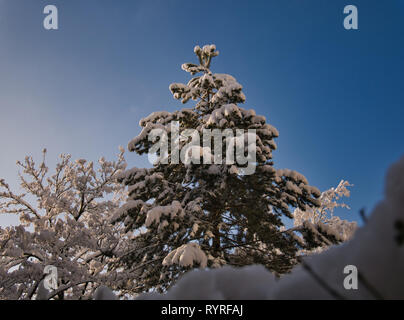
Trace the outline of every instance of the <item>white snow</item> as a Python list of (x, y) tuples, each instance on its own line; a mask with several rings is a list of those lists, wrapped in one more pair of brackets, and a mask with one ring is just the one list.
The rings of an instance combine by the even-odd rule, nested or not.
[(146, 219), (145, 224), (146, 227), (150, 227), (153, 223), (155, 223), (159, 224), (162, 216), (170, 216), (171, 219), (178, 215), (179, 217), (183, 216), (184, 212), (180, 202), (176, 201), (173, 201), (171, 205), (165, 206), (158, 206), (148, 211)]
[(197, 243), (191, 242), (192, 243), (185, 244), (174, 250), (167, 255), (163, 261), (163, 266), (168, 266), (173, 264), (177, 264), (186, 267), (193, 267), (194, 263), (198, 263), (202, 269), (207, 266), (207, 259), (206, 254), (202, 251), (200, 247)]
[(96, 290), (93, 297), (95, 301), (96, 300), (116, 300), (116, 297), (112, 291), (112, 290), (107, 287), (103, 286), (101, 286), (96, 289)]

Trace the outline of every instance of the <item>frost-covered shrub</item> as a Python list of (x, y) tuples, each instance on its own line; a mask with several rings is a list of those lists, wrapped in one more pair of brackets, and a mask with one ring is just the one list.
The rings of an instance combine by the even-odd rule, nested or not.
[(357, 224), (355, 221), (351, 222), (342, 219), (334, 215), (334, 211), (337, 207), (350, 209), (348, 205), (339, 201), (343, 197), (350, 197), (350, 191), (348, 188), (352, 186), (348, 181), (341, 180), (337, 187), (333, 187), (321, 193), (320, 199), (320, 206), (316, 207), (308, 207), (304, 210), (297, 208), (293, 211), (294, 227), (295, 232), (303, 235), (302, 241), (310, 242), (309, 250), (305, 249), (301, 250), (301, 254), (307, 254), (311, 252), (320, 252), (332, 245), (337, 243), (346, 241), (352, 238), (357, 228)]
[[(112, 211), (117, 209), (123, 196), (123, 187), (116, 182), (116, 176), (127, 167), (122, 150), (116, 161), (109, 162), (102, 158), (98, 161), (98, 165), (83, 159), (71, 162), (70, 155), (61, 155), (54, 173), (50, 173), (45, 161), (45, 149), (43, 161), (37, 166), (31, 157), (26, 157), (25, 162), (17, 162), (21, 170), (20, 182), (23, 193), (15, 193), (4, 180), (0, 180), (0, 213), (9, 213), (17, 215), (20, 220), (20, 226), (0, 228), (0, 299), (47, 299), (52, 297), (56, 299), (90, 299), (98, 286), (105, 284), (121, 294), (130, 293), (135, 284), (137, 273), (129, 269), (112, 269), (112, 265), (127, 251), (133, 250), (134, 246), (121, 225), (112, 226), (109, 221)], [(47, 265), (56, 266), (58, 273), (58, 290), (50, 292), (43, 286), (44, 270)]]

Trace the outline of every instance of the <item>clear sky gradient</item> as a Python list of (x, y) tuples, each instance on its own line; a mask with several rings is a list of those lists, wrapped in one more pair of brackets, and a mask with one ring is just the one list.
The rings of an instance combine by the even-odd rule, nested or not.
[[(275, 167), (297, 170), (306, 176), (311, 184), (324, 191), (344, 178), (354, 184), (349, 202), (352, 211), (338, 211), (343, 218), (358, 220), (358, 210), (365, 206), (368, 212), (382, 198), (385, 170), (404, 153), (403, 107), (404, 95), (403, 69), (404, 47), (404, 1), (296, 0), (257, 1), (223, 0), (210, 1), (102, 0), (0, 0), (0, 176), (16, 188), (17, 170), (15, 163), (29, 153), (39, 159), (42, 148), (48, 148), (51, 168), (60, 153), (70, 153), (75, 158), (97, 159), (102, 156), (112, 159), (121, 145), (125, 146), (140, 130), (138, 120), (154, 111), (173, 110), (185, 107), (171, 97), (168, 87), (171, 82), (188, 82), (189, 76), (179, 68), (183, 62), (196, 62), (193, 46), (214, 43), (221, 53), (211, 65), (214, 72), (231, 74), (243, 85), (247, 100), (243, 107), (254, 109), (279, 130), (278, 150), (274, 152)], [(43, 7), (53, 3), (59, 10), (59, 31), (48, 31), (43, 28)], [(359, 12), (359, 30), (346, 31), (343, 27), (343, 7), (348, 4), (357, 5)], [(131, 153), (126, 155), (129, 166), (148, 166), (147, 160)], [(16, 223), (11, 217), (0, 216), (0, 225)]]

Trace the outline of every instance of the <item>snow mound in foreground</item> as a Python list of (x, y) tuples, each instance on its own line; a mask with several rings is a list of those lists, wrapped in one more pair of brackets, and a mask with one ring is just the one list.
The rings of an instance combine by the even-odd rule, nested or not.
[(99, 286), (101, 287), (98, 287), (94, 294), (94, 300), (116, 300), (116, 297), (112, 290), (107, 287), (103, 286)]
[[(186, 274), (165, 295), (153, 294), (142, 294), (137, 299), (334, 299), (338, 298), (353, 299), (404, 299), (404, 245), (400, 243), (399, 238), (404, 236), (403, 231), (398, 228), (399, 222), (404, 223), (404, 156), (400, 161), (393, 165), (387, 173), (385, 192), (385, 199), (376, 206), (367, 224), (356, 232), (355, 236), (351, 241), (340, 246), (334, 247), (321, 254), (310, 256), (304, 259), (304, 263), (295, 268), (292, 273), (277, 279), (262, 266), (250, 266), (237, 269), (228, 267), (212, 270), (196, 270)], [(358, 290), (346, 290), (343, 285), (344, 279), (347, 275), (343, 272), (346, 265), (353, 265), (357, 267), (359, 274)]]

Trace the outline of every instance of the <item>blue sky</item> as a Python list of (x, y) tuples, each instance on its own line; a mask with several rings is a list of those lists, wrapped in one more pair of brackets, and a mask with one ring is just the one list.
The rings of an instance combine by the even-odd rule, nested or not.
[[(218, 0), (214, 1), (62, 0), (0, 0), (0, 176), (16, 187), (17, 174), (15, 161), (29, 154), (38, 158), (43, 147), (48, 148), (50, 165), (54, 164), (59, 153), (70, 153), (75, 158), (97, 159), (102, 156), (112, 159), (121, 145), (125, 146), (140, 130), (138, 123), (141, 118), (154, 111), (178, 109), (184, 107), (170, 95), (168, 87), (171, 82), (188, 82), (188, 74), (179, 68), (183, 62), (195, 62), (193, 46), (215, 43), (221, 53), (211, 65), (214, 72), (232, 74), (243, 85), (247, 100), (243, 107), (254, 109), (279, 130), (278, 149), (274, 154), (275, 167), (297, 170), (305, 175), (311, 184), (322, 190), (337, 185), (341, 178), (355, 184), (349, 201), (352, 211), (337, 211), (344, 219), (359, 220), (357, 213), (363, 206), (369, 211), (382, 198), (385, 170), (404, 153), (403, 109), (404, 83), (402, 79), (404, 50), (404, 0), (358, 1), (286, 0), (262, 1)], [(50, 3), (56, 5), (59, 11), (59, 31), (48, 31), (43, 28), (43, 8)], [(348, 4), (357, 5), (359, 13), (359, 30), (346, 31), (343, 27), (343, 7)], [(126, 155), (129, 166), (147, 166), (147, 161), (131, 153)], [(16, 222), (11, 217), (0, 216), (0, 225)]]

